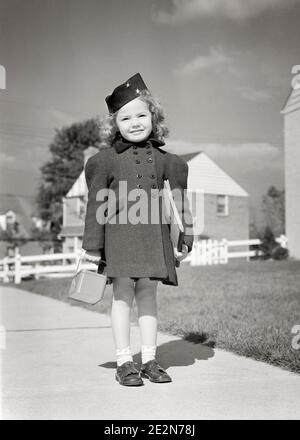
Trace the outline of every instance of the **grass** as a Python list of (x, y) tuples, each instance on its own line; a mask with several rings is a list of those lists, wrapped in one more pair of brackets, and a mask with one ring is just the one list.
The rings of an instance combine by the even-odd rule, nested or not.
[[(180, 336), (190, 341), (217, 347), (300, 373), (300, 350), (292, 349), (292, 327), (300, 324), (300, 261), (268, 261), (233, 262), (226, 265), (191, 267), (183, 264), (178, 273), (179, 287), (166, 286), (159, 282), (158, 293), (159, 329), (163, 332)], [(67, 298), (70, 278), (66, 279), (45, 279), (24, 281), (17, 287), (68, 302)], [(103, 313), (109, 313), (111, 304), (112, 286), (108, 286), (104, 300), (94, 306), (83, 306), (89, 309)], [(131, 319), (137, 319), (134, 312)]]

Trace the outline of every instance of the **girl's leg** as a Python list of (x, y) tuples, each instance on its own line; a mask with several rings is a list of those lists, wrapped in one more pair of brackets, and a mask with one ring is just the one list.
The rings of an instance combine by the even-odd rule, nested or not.
[(135, 292), (135, 296), (137, 307), (139, 324), (141, 336), (141, 341), (142, 363), (144, 364), (149, 361), (155, 359), (157, 338), (157, 305), (156, 301), (157, 281), (146, 278), (141, 278), (136, 281)]
[(117, 365), (119, 366), (128, 361), (132, 361), (132, 357), (130, 347), (130, 314), (134, 293), (134, 281), (129, 278), (113, 278), (113, 296), (111, 312), (111, 319), (114, 342), (115, 343), (117, 359)]

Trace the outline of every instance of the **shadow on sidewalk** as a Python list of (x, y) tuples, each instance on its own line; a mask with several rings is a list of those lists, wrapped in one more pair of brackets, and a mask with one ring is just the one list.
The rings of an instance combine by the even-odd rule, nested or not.
[[(163, 368), (167, 369), (172, 366), (186, 366), (193, 365), (196, 360), (206, 360), (214, 356), (214, 351), (212, 347), (204, 345), (200, 343), (194, 343), (186, 341), (187, 340), (173, 340), (163, 344), (157, 347), (157, 359)], [(107, 362), (98, 366), (106, 368), (116, 368), (116, 362)], [(133, 361), (140, 365), (141, 362), (141, 353), (139, 352), (133, 356)]]

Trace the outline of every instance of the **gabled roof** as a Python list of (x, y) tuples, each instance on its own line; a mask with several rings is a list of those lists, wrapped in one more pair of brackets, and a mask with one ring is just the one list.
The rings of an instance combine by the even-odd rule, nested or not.
[(69, 191), (68, 192), (65, 197), (74, 197), (83, 196), (87, 194), (88, 190), (86, 182), (84, 170), (83, 170), (80, 175), (76, 180)]
[(282, 114), (286, 114), (300, 109), (300, 88), (298, 89), (292, 89), (281, 112)]
[(59, 238), (67, 236), (82, 236), (84, 231), (84, 224), (80, 225), (77, 225), (63, 226), (62, 229), (58, 235), (58, 239)]
[[(188, 189), (191, 191), (199, 190), (204, 192), (204, 194), (210, 194), (227, 195), (247, 197), (248, 193), (232, 178), (205, 153), (206, 152), (201, 151), (188, 160), (189, 169), (188, 184)], [(188, 155), (183, 155), (182, 158)]]
[[(222, 194), (242, 196), (248, 196), (247, 192), (205, 153), (202, 151), (192, 153), (181, 155), (179, 156), (189, 163), (189, 180), (188, 187), (192, 190), (204, 190), (205, 193), (216, 194)], [(67, 198), (72, 197), (84, 196), (87, 194), (88, 190), (86, 183), (84, 170), (80, 175), (66, 195)]]

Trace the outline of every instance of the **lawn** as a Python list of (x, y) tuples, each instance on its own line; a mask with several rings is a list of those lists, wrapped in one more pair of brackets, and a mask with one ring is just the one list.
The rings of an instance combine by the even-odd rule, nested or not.
[[(259, 360), (300, 373), (300, 350), (292, 349), (292, 328), (296, 325), (300, 325), (300, 261), (273, 261), (232, 262), (225, 265), (191, 267), (184, 264), (178, 271), (179, 287), (167, 286), (159, 283), (158, 292), (159, 316), (159, 329), (164, 332), (180, 336), (191, 341), (217, 347)], [(70, 278), (65, 279), (46, 279), (23, 281), (18, 287), (58, 299), (67, 301)], [(83, 306), (102, 313), (110, 313), (112, 286), (108, 286), (104, 301), (94, 306)], [(134, 312), (131, 319), (137, 320)]]

